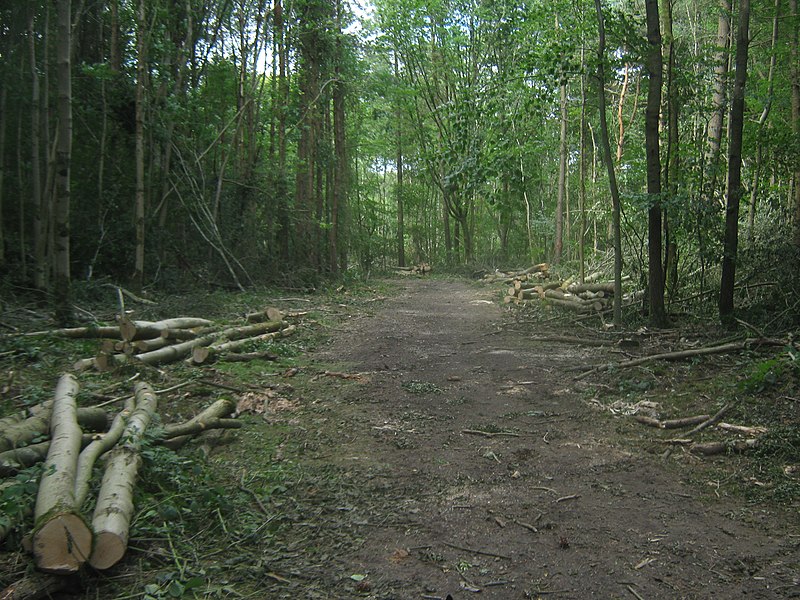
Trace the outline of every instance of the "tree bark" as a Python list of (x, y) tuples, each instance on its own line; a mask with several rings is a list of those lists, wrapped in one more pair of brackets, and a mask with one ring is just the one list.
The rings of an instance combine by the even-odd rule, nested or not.
[[(798, 5), (797, 0), (790, 0), (790, 12), (795, 26), (790, 37), (790, 55), (792, 63), (791, 74), (791, 114), (792, 130), (796, 140), (800, 138), (800, 52), (798, 40), (799, 35), (797, 26), (798, 20)], [(795, 156), (793, 177), (794, 195), (794, 244), (800, 248), (800, 158)]]
[(149, 384), (141, 382), (135, 385), (136, 408), (130, 416), (123, 433), (124, 443), (113, 450), (108, 459), (92, 520), (92, 525), (96, 539), (89, 561), (90, 566), (100, 570), (108, 569), (119, 561), (124, 555), (127, 548), (130, 523), (134, 508), (133, 501), (133, 490), (141, 460), (140, 449), (145, 432), (157, 409), (157, 398)]
[(722, 262), (722, 274), (719, 301), (719, 315), (725, 321), (729, 321), (732, 316), (734, 308), (734, 296), (735, 276), (738, 247), (738, 227), (740, 199), (743, 191), (741, 182), (742, 150), (746, 83), (749, 34), (750, 0), (740, 0), (735, 63), (735, 76), (730, 115), (730, 139), (728, 157), (728, 175), (724, 246)]
[(662, 228), (661, 197), (661, 170), (659, 128), (662, 90), (662, 75), (663, 65), (658, 0), (645, 0), (647, 20), (647, 38), (650, 46), (647, 59), (647, 67), (649, 78), (645, 125), (647, 176), (647, 190), (649, 198), (648, 219), (648, 256), (649, 320), (652, 327), (664, 327), (667, 322), (664, 304), (664, 282), (662, 268)]
[(731, 0), (720, 0), (719, 7), (718, 27), (716, 40), (717, 52), (714, 59), (715, 63), (714, 72), (714, 87), (712, 101), (713, 112), (707, 128), (707, 135), (708, 145), (705, 159), (706, 171), (710, 173), (710, 179), (707, 183), (707, 199), (715, 200), (718, 175), (720, 170), (720, 157), (727, 93), (727, 81), (729, 60), (728, 51), (730, 43), (730, 26)]
[(60, 325), (65, 325), (72, 320), (70, 260), (70, 217), (72, 126), (71, 45), (71, 0), (58, 0), (58, 46), (57, 50), (58, 72), (58, 133), (56, 151), (56, 190), (54, 204), (54, 287), (55, 319)]
[(35, 511), (35, 528), (33, 536), (33, 553), (39, 570), (51, 573), (75, 573), (88, 558), (92, 545), (92, 532), (77, 511), (74, 494), (75, 476), (82, 435), (77, 422), (75, 397), (78, 392), (78, 382), (69, 374), (61, 376), (56, 389), (51, 422), (51, 444), (44, 467), (37, 496)]
[(144, 167), (144, 112), (146, 68), (145, 59), (145, 41), (147, 33), (146, 28), (147, 23), (145, 15), (145, 0), (139, 0), (137, 12), (137, 28), (136, 39), (137, 55), (136, 78), (135, 135), (135, 170), (136, 174), (135, 193), (135, 263), (132, 283), (136, 292), (140, 293), (143, 287), (144, 267), (145, 235), (145, 190)]
[(567, 139), (567, 85), (563, 80), (560, 85), (560, 121), (559, 154), (559, 166), (557, 196), (555, 215), (555, 235), (553, 255), (553, 263), (558, 264), (561, 260), (563, 252), (564, 210), (566, 196), (568, 148)]
[(236, 407), (233, 401), (229, 399), (220, 399), (209, 406), (194, 417), (184, 423), (165, 427), (163, 444), (167, 447), (173, 449), (177, 449), (187, 442), (190, 438), (194, 427), (200, 424), (227, 417), (235, 411)]
[(605, 28), (604, 17), (600, 0), (595, 0), (595, 5), (598, 23), (598, 48), (597, 52), (598, 60), (597, 72), (598, 82), (598, 100), (601, 144), (604, 160), (607, 168), (612, 205), (612, 220), (614, 255), (614, 276), (615, 282), (613, 308), (613, 319), (616, 326), (621, 326), (622, 276), (622, 259), (620, 213), (620, 199), (609, 140), (606, 110), (605, 85)]
[(75, 507), (80, 508), (83, 504), (88, 494), (90, 481), (94, 464), (100, 456), (111, 449), (120, 439), (127, 425), (127, 421), (135, 407), (134, 399), (130, 398), (126, 402), (124, 408), (115, 417), (108, 431), (102, 436), (94, 440), (81, 451), (77, 463), (75, 482)]

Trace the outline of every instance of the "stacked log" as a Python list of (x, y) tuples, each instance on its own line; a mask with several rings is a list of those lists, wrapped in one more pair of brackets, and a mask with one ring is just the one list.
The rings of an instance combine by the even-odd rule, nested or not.
[(570, 279), (563, 281), (531, 281), (530, 275), (526, 274), (525, 278), (516, 277), (511, 280), (506, 290), (504, 304), (522, 304), (532, 301), (544, 301), (544, 303), (561, 307), (571, 310), (577, 313), (589, 313), (602, 311), (610, 306), (613, 298), (614, 288), (613, 282), (575, 283)]
[(430, 264), (424, 262), (413, 266), (407, 267), (395, 267), (396, 274), (405, 276), (414, 275), (424, 275), (431, 272), (432, 269)]
[(528, 282), (548, 280), (549, 276), (549, 265), (546, 263), (540, 263), (524, 269), (515, 269), (502, 271), (498, 270), (492, 273), (487, 274), (481, 279), (486, 283), (502, 283), (508, 285), (514, 285), (515, 282)]
[[(15, 453), (31, 449), (29, 465), (44, 461), (35, 506), (21, 503), (14, 518), (17, 524), (33, 515), (34, 527), (30, 545), (38, 570), (62, 576), (75, 573), (87, 562), (96, 569), (106, 569), (117, 563), (125, 553), (133, 507), (134, 488), (144, 436), (157, 411), (156, 393), (148, 383), (135, 383), (134, 393), (111, 421), (110, 427), (104, 410), (98, 408), (78, 409), (76, 399), (80, 386), (73, 374), (63, 374), (59, 380), (53, 399), (36, 408), (36, 417), (46, 417), (50, 440), (12, 449)], [(175, 449), (192, 437), (212, 429), (240, 428), (242, 422), (228, 417), (234, 414), (236, 404), (229, 398), (216, 401), (189, 421), (165, 425), (154, 442)], [(102, 455), (106, 455), (104, 474), (95, 505), (94, 515), (90, 520), (82, 510), (90, 490), (93, 467)], [(86, 435), (86, 419), (81, 417), (81, 411), (85, 414), (102, 413), (104, 426), (100, 434)], [(31, 425), (30, 418), (17, 416), (0, 420), (0, 428), (23, 424)], [(10, 519), (0, 527), (0, 542), (4, 539), (15, 523)], [(1, 439), (14, 439), (16, 443), (25, 443), (6, 434), (7, 430), (0, 429)], [(90, 419), (88, 428), (96, 430)]]
[[(183, 317), (153, 322), (121, 319), (119, 327), (110, 329), (119, 339), (102, 339), (98, 352), (94, 357), (81, 359), (73, 365), (73, 370), (80, 371), (93, 368), (99, 371), (106, 371), (125, 365), (162, 365), (189, 357), (187, 364), (198, 365), (222, 359), (246, 346), (292, 335), (297, 330), (284, 319), (284, 313), (272, 306), (244, 316), (249, 324), (223, 328), (206, 319)], [(235, 360), (275, 359), (273, 355), (263, 351), (236, 354)], [(63, 335), (63, 329), (56, 332)], [(95, 330), (86, 329), (90, 334)], [(71, 330), (68, 335), (75, 335)]]

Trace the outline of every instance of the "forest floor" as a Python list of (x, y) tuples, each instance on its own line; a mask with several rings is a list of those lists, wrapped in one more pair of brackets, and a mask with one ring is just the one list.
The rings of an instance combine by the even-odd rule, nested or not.
[[(494, 288), (459, 278), (411, 277), (380, 282), (359, 296), (340, 295), (317, 309), (304, 337), (283, 349), (280, 362), (203, 366), (201, 376), (236, 390), (244, 429), (207, 434), (180, 454), (153, 449), (146, 457), (127, 559), (108, 573), (85, 573), (80, 593), (62, 598), (207, 598), (433, 600), (555, 598), (700, 599), (800, 597), (800, 502), (797, 379), (782, 377), (776, 349), (612, 370), (575, 379), (587, 367), (709, 342), (708, 328), (623, 333), (561, 317), (501, 307)], [(630, 416), (638, 406), (665, 418), (714, 413), (726, 402), (736, 405), (725, 419), (747, 425), (783, 422), (794, 426), (773, 437), (770, 448), (788, 448), (788, 455), (731, 454), (700, 459), (679, 446), (665, 457), (665, 440), (682, 434), (645, 427)], [(202, 394), (190, 391), (161, 403), (164, 422), (189, 415), (224, 389)], [(23, 552), (0, 553), (0, 582), (6, 585), (30, 569)], [(198, 374), (178, 368), (161, 372), (161, 387)], [(123, 373), (83, 377), (88, 388), (131, 376)], [(587, 343), (570, 343), (563, 335), (581, 336)], [(204, 298), (197, 298), (192, 310), (205, 311)], [(710, 428), (698, 439), (720, 439)]]
[[(645, 440), (652, 431), (603, 409), (603, 384), (573, 380), (578, 368), (612, 360), (597, 348), (532, 339), (547, 334), (546, 326), (518, 328), (498, 306), (495, 291), (466, 282), (420, 278), (403, 280), (394, 294), (365, 314), (354, 314), (311, 359), (319, 368), (359, 375), (353, 379), (320, 375), (304, 389), (305, 399), (272, 414), (305, 439), (302, 462), (336, 470), (336, 483), (325, 491), (308, 482), (306, 499), (298, 500), (296, 522), (280, 535), (281, 551), (273, 552), (268, 565), (269, 598), (355, 598), (398, 599), (530, 598), (800, 598), (800, 525), (796, 500), (792, 507), (751, 501), (736, 491), (737, 475), (724, 464), (730, 457), (698, 460), (681, 451), (665, 462), (660, 454), (664, 447)], [(721, 477), (735, 485), (720, 488)]]

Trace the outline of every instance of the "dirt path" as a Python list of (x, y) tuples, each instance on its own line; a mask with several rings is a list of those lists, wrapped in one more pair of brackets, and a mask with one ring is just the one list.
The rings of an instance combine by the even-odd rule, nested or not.
[[(315, 514), (303, 517), (318, 533), (304, 536), (304, 561), (317, 562), (298, 597), (402, 599), (469, 598), (782, 598), (800, 594), (797, 523), (785, 530), (765, 511), (716, 498), (712, 490), (684, 483), (677, 467), (665, 467), (657, 457), (628, 453), (615, 444), (615, 421), (587, 406), (567, 369), (597, 359), (575, 346), (535, 343), (498, 327), (503, 315), (486, 290), (463, 282), (416, 279), (401, 282), (401, 293), (375, 306), (373, 315), (351, 321), (316, 358), (320, 364), (367, 374), (363, 381), (321, 377), (313, 385), (315, 410), (306, 460), (340, 470), (340, 492), (320, 501)], [(514, 434), (484, 436), (467, 430)]]

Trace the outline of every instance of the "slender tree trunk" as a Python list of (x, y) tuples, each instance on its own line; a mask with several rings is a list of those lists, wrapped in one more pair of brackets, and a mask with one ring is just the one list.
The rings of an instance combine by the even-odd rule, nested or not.
[(3, 212), (3, 187), (5, 176), (5, 159), (7, 116), (7, 88), (4, 84), (0, 92), (0, 268), (4, 267), (6, 259), (5, 254), (5, 238)]
[(662, 71), (663, 65), (658, 0), (645, 0), (647, 22), (647, 38), (650, 46), (647, 59), (647, 67), (649, 78), (645, 125), (645, 133), (647, 165), (647, 190), (649, 198), (648, 221), (648, 276), (650, 323), (656, 327), (664, 327), (667, 321), (664, 303), (664, 282), (662, 268), (662, 228), (661, 197), (661, 172), (659, 127), (662, 90)]
[(135, 120), (135, 167), (136, 173), (135, 206), (135, 265), (132, 280), (133, 286), (137, 293), (142, 291), (144, 275), (145, 227), (145, 181), (144, 158), (144, 110), (146, 69), (145, 56), (146, 25), (145, 0), (139, 0), (138, 4), (137, 51), (137, 70)]
[(41, 162), (41, 103), (39, 71), (36, 56), (35, 8), (34, 3), (28, 3), (28, 42), (31, 83), (31, 137), (30, 141), (31, 161), (31, 201), (33, 212), (34, 268), (33, 266), (34, 287), (40, 290), (47, 289), (46, 239), (47, 212), (42, 189)]
[(58, 65), (58, 135), (56, 157), (56, 193), (54, 205), (55, 244), (54, 251), (54, 284), (55, 318), (59, 325), (66, 325), (72, 320), (70, 283), (70, 185), (72, 134), (71, 39), (71, 0), (58, 0), (58, 49), (57, 53)]
[(730, 321), (734, 308), (734, 295), (735, 275), (738, 245), (738, 227), (740, 199), (743, 191), (741, 181), (742, 149), (748, 50), (749, 38), (750, 0), (740, 0), (739, 11), (735, 63), (735, 77), (731, 103), (730, 120), (730, 139), (728, 155), (728, 165), (727, 198), (725, 225), (724, 248), (722, 262), (722, 274), (719, 301), (719, 316), (725, 321)]
[(561, 261), (563, 250), (564, 210), (566, 192), (567, 164), (568, 145), (567, 144), (567, 85), (563, 81), (560, 86), (560, 133), (559, 156), (559, 167), (555, 221), (555, 235), (553, 257), (553, 263), (557, 264)]
[(715, 56), (714, 79), (714, 85), (712, 101), (713, 112), (707, 128), (707, 148), (705, 160), (705, 166), (710, 175), (707, 185), (707, 199), (715, 199), (718, 176), (720, 169), (720, 156), (727, 95), (727, 81), (729, 58), (728, 52), (730, 41), (730, 22), (731, 0), (720, 0), (719, 7), (718, 28), (716, 41), (717, 51)]
[[(587, 150), (586, 145), (586, 105), (587, 101), (586, 94), (586, 79), (584, 74), (581, 78), (581, 112), (580, 125), (579, 148), (580, 155), (579, 164), (579, 216), (580, 220), (579, 225), (580, 229), (578, 239), (578, 247), (580, 268), (579, 273), (579, 279), (580, 283), (585, 283), (585, 235), (587, 226), (586, 215), (586, 154)], [(581, 47), (581, 64), (583, 73), (585, 65), (584, 49)]]
[[(679, 137), (679, 100), (675, 74), (675, 53), (676, 47), (673, 32), (672, 0), (668, 0), (664, 5), (664, 9), (661, 13), (667, 78), (665, 108), (668, 133), (666, 159), (664, 163), (662, 184), (670, 201), (677, 196), (680, 160)], [(664, 274), (665, 288), (670, 293), (670, 298), (674, 297), (678, 282), (678, 248), (673, 226), (674, 212), (665, 207), (663, 211), (664, 241), (665, 248), (664, 259)]]
[(758, 196), (760, 192), (760, 183), (763, 164), (763, 138), (765, 125), (772, 107), (774, 88), (774, 75), (777, 59), (776, 47), (778, 39), (780, 14), (780, 0), (775, 0), (771, 47), (770, 61), (767, 79), (768, 83), (768, 89), (766, 101), (758, 122), (755, 163), (753, 171), (753, 180), (751, 189), (747, 225), (747, 239), (752, 241), (754, 233), (756, 208)]
[(595, 5), (598, 23), (598, 48), (597, 52), (598, 62), (597, 72), (598, 82), (598, 102), (600, 125), (600, 139), (604, 158), (607, 168), (610, 192), (612, 200), (612, 220), (614, 255), (614, 282), (613, 317), (615, 325), (621, 326), (621, 310), (622, 288), (621, 284), (622, 260), (620, 214), (620, 199), (609, 140), (606, 110), (605, 85), (605, 36), (604, 17), (600, 0), (595, 0)]
[(336, 33), (335, 60), (333, 92), (333, 111), (334, 165), (331, 216), (331, 227), (329, 233), (329, 263), (332, 274), (337, 274), (340, 269), (341, 236), (344, 229), (341, 225), (341, 216), (344, 212), (346, 203), (348, 174), (348, 165), (346, 141), (345, 104), (346, 87), (343, 78), (342, 67), (344, 59), (344, 51), (342, 41), (342, 8), (340, 0), (337, 0), (335, 5)]
[(616, 160), (617, 164), (621, 163), (624, 149), (624, 140), (625, 132), (623, 108), (629, 82), (629, 74), (630, 66), (626, 62), (623, 72), (623, 79), (618, 100), (617, 113), (617, 118), (618, 132), (616, 154)]
[[(790, 38), (790, 54), (792, 63), (791, 76), (791, 83), (792, 95), (791, 99), (792, 113), (792, 130), (796, 139), (800, 139), (800, 51), (798, 47), (798, 15), (797, 0), (790, 0), (790, 9), (792, 20), (795, 26)], [(800, 158), (795, 156), (793, 179), (794, 199), (794, 244), (800, 248)]]
[[(405, 267), (405, 245), (404, 210), (404, 175), (403, 152), (402, 121), (402, 112), (399, 92), (396, 95), (396, 153), (397, 187), (396, 193), (397, 199), (397, 246), (398, 266)], [(396, 85), (400, 86), (400, 74), (398, 52), (394, 51), (394, 61), (395, 81)]]
[(110, 52), (109, 66), (113, 71), (118, 73), (121, 69), (122, 65), (122, 59), (120, 39), (119, 4), (119, 0), (111, 0), (110, 4), (111, 14), (111, 23)]

